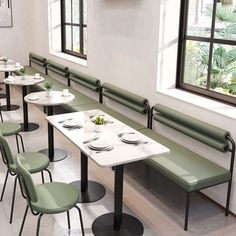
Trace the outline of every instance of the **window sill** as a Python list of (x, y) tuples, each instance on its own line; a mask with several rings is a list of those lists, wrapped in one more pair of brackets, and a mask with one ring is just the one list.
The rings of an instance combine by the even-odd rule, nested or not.
[(50, 52), (50, 54), (61, 58), (72, 62), (75, 63), (79, 64), (83, 66), (87, 66), (87, 60), (73, 56), (60, 52)]
[(177, 100), (189, 103), (193, 105), (224, 116), (231, 119), (236, 120), (236, 110), (234, 106), (232, 106), (216, 101), (200, 96), (178, 89), (167, 89), (169, 90), (162, 91), (158, 91), (158, 93), (177, 99)]

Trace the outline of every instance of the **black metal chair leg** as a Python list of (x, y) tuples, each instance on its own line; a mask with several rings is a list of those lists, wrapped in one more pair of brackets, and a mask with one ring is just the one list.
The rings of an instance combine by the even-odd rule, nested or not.
[(51, 172), (47, 169), (44, 170), (47, 171), (49, 175), (50, 181), (51, 183), (52, 181), (52, 177)]
[[(24, 141), (23, 143), (23, 138), (19, 133), (15, 135), (18, 137), (19, 136), (21, 141), (22, 151), (25, 152)], [(18, 139), (17, 137), (17, 141), (18, 143)]]
[(3, 122), (3, 118), (1, 110), (0, 109), (0, 114), (1, 122)]
[(191, 193), (187, 192), (186, 197), (186, 202), (185, 215), (185, 219), (184, 230), (187, 231), (188, 227), (188, 222), (189, 208), (190, 198), (190, 194)]
[(11, 206), (10, 221), (10, 225), (12, 222), (14, 208), (15, 199), (16, 189), (17, 181), (17, 177), (15, 177), (13, 191), (12, 202)]
[(23, 219), (22, 224), (20, 229), (19, 236), (21, 236), (23, 229), (25, 221), (27, 214), (29, 206), (27, 204), (26, 208)]
[(17, 148), (18, 153), (20, 153), (19, 145), (17, 133), (15, 136), (16, 140)]
[(83, 223), (82, 214), (80, 208), (77, 206), (74, 207), (78, 210), (79, 214), (81, 227), (82, 235), (84, 236), (85, 235), (84, 232), (84, 228)]
[(9, 171), (7, 171), (5, 179), (4, 184), (2, 191), (1, 197), (0, 201), (2, 201), (5, 190), (6, 184), (8, 179)]
[(21, 193), (24, 199), (26, 199), (26, 196), (23, 190), (22, 184), (19, 178), (18, 177), (17, 175), (16, 178), (18, 178), (19, 183), (20, 187)]
[(71, 229), (70, 220), (70, 215), (68, 210), (67, 212), (67, 217), (68, 225), (68, 229)]
[(229, 208), (230, 200), (231, 193), (232, 179), (231, 179), (228, 184), (227, 197), (226, 203), (225, 216), (228, 216), (229, 212)]
[(1, 155), (2, 155), (2, 159), (5, 165), (6, 164), (7, 166), (7, 162), (6, 159), (4, 155), (4, 153), (2, 149), (2, 147), (0, 147)]
[(40, 225), (41, 219), (43, 215), (42, 212), (38, 217), (37, 227), (36, 236), (40, 235), (39, 234)]
[(44, 179), (44, 175), (42, 170), (41, 173), (42, 183), (45, 183)]

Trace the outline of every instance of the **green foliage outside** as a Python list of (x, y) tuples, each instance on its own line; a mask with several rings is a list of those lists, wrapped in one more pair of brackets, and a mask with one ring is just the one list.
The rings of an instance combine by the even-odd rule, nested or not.
[[(210, 88), (218, 92), (230, 95), (236, 96), (236, 47), (228, 45), (220, 44), (214, 44), (213, 49), (213, 57), (211, 63), (211, 71), (210, 69), (211, 77)], [(209, 43), (200, 42), (194, 41), (187, 41), (186, 45), (185, 70), (185, 82), (200, 87), (207, 87), (207, 80), (209, 53)], [(230, 39), (228, 40), (236, 39), (236, 14), (231, 6), (217, 6), (216, 21), (222, 23), (222, 28), (215, 30), (215, 37), (217, 38)], [(211, 15), (212, 6), (206, 7)]]

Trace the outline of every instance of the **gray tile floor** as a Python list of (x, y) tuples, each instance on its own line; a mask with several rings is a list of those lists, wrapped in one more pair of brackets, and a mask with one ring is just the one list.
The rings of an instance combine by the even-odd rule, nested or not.
[[(236, 218), (232, 216), (225, 217), (223, 210), (215, 204), (198, 194), (193, 194), (190, 211), (189, 226), (188, 232), (183, 231), (184, 212), (185, 196), (183, 192), (171, 183), (156, 173), (145, 167), (144, 163), (140, 162), (138, 163), (130, 164), (125, 167), (124, 198), (124, 212), (134, 215), (143, 222), (145, 231), (144, 236), (166, 236), (195, 235), (220, 236), (224, 235), (231, 236), (236, 236)], [(90, 179), (95, 180), (103, 184), (106, 189), (106, 194), (104, 198), (94, 203), (86, 204), (77, 204), (82, 210), (86, 235), (92, 235), (91, 226), (93, 220), (101, 214), (109, 212), (113, 210), (113, 171), (108, 168), (101, 168), (91, 161), (89, 161), (89, 175)], [(71, 182), (80, 178), (80, 158), (78, 149), (59, 133), (55, 130), (55, 146), (62, 148), (68, 151), (69, 155), (65, 160), (50, 164), (50, 169), (53, 175), (53, 180), (58, 181)], [(13, 184), (13, 180), (10, 177), (6, 190), (3, 202), (0, 202), (0, 236), (4, 235), (11, 236), (18, 234), (24, 211), (26, 204), (18, 189), (16, 197), (16, 207), (12, 224), (8, 224)], [(41, 226), (40, 235), (81, 235), (78, 215), (76, 211), (71, 211), (71, 228), (70, 233), (67, 229), (66, 214), (52, 215), (43, 216)], [(47, 124), (45, 120), (45, 115), (40, 107), (29, 105), (29, 121), (39, 123), (41, 128), (33, 132), (23, 133), (26, 149), (28, 151), (37, 151), (47, 147)], [(11, 92), (12, 103), (19, 104), (21, 109), (10, 112), (3, 112), (5, 121), (10, 120), (20, 122), (22, 121), (22, 100), (20, 90), (16, 90), (12, 87)], [(35, 235), (37, 218), (30, 213), (27, 217), (24, 230), (22, 235)], [(0, 190), (2, 190), (3, 183), (6, 171), (4, 164), (0, 161)], [(40, 175), (35, 174), (34, 180), (36, 184), (41, 183)], [(10, 145), (16, 151), (14, 138), (9, 138)], [(2, 105), (6, 102), (1, 99)]]

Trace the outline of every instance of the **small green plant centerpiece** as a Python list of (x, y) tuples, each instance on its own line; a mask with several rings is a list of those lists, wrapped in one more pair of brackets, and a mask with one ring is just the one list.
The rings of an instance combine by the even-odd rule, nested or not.
[(52, 85), (53, 85), (52, 81), (46, 81), (44, 84), (45, 89), (46, 87), (46, 95), (47, 97), (51, 97), (52, 95)]
[(95, 132), (102, 132), (104, 128), (104, 117), (97, 116), (95, 120)]
[(2, 60), (3, 61), (5, 66), (7, 65), (8, 59), (7, 57), (3, 57)]
[(21, 74), (21, 79), (24, 80), (25, 78), (25, 73), (26, 71), (24, 67), (21, 67), (23, 68), (19, 68), (21, 69), (19, 70)]

